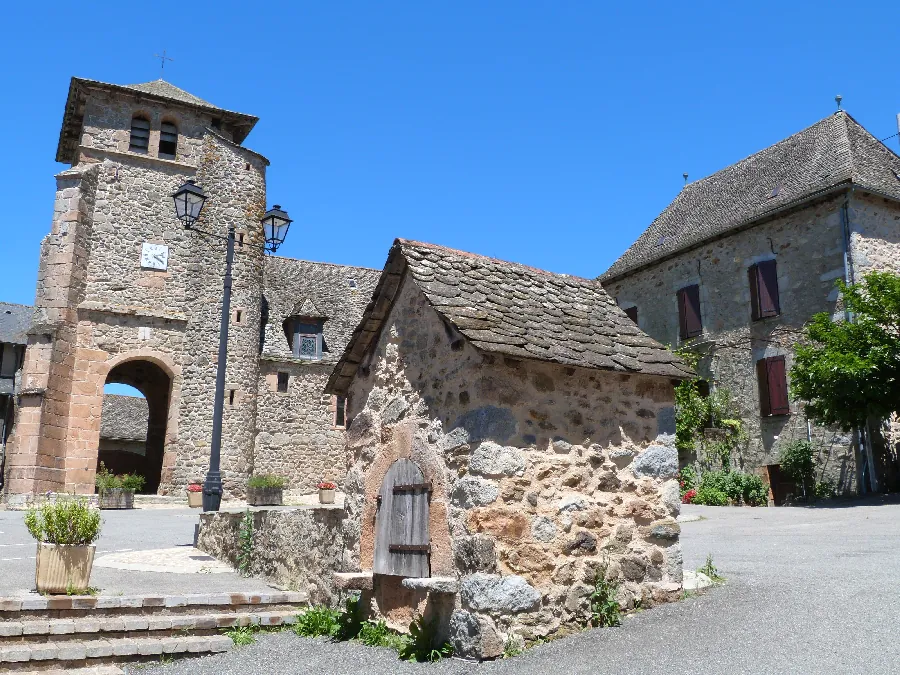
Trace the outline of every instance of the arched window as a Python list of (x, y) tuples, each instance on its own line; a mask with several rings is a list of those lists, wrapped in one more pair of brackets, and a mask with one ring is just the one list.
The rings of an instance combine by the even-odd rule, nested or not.
[(146, 153), (148, 149), (149, 141), (150, 121), (141, 116), (137, 115), (132, 119), (131, 128), (129, 149), (130, 151)]
[(163, 122), (161, 125), (158, 157), (169, 159), (175, 159), (177, 151), (178, 133), (177, 127), (173, 124), (168, 122)]

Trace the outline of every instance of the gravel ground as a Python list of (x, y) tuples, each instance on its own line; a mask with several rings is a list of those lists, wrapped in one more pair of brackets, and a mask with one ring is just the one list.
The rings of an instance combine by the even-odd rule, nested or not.
[(355, 643), (334, 643), (298, 638), (290, 633), (262, 635), (257, 643), (228, 653), (140, 669), (146, 675), (316, 674), (325, 675), (429, 673), (434, 675), (513, 673), (517, 675), (612, 673), (620, 674), (783, 673), (897, 673), (900, 668), (900, 593), (897, 582), (900, 571), (900, 499), (883, 499), (821, 508), (773, 508), (769, 509), (686, 507), (684, 513), (701, 515), (704, 519), (681, 526), (686, 568), (697, 568), (710, 553), (727, 582), (696, 597), (633, 615), (619, 628), (588, 631), (533, 648), (517, 658), (475, 665), (452, 659), (436, 664), (402, 664), (390, 650), (367, 648)]
[[(112, 552), (163, 549), (179, 546), (191, 547), (193, 542), (194, 526), (199, 522), (198, 511), (185, 507), (175, 508), (153, 508), (103, 512), (104, 525), (97, 546), (96, 557)], [(251, 592), (270, 590), (268, 585), (257, 579), (246, 579), (231, 573), (209, 574), (190, 574), (126, 571), (94, 566), (90, 583), (106, 595), (145, 593), (174, 594), (184, 593)], [(35, 563), (35, 543), (24, 527), (24, 511), (0, 511), (0, 596), (21, 596), (29, 593), (34, 587)]]

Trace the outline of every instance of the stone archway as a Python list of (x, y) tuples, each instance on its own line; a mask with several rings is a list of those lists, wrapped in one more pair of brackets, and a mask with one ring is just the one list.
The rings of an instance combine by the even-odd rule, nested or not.
[(129, 457), (115, 455), (115, 448), (110, 446), (103, 452), (98, 451), (98, 467), (101, 460), (105, 460), (111, 470), (117, 473), (126, 471), (138, 473), (145, 477), (144, 493), (157, 493), (161, 480), (170, 404), (172, 395), (172, 378), (162, 367), (153, 361), (142, 359), (131, 359), (119, 363), (111, 368), (106, 377), (105, 384), (124, 384), (133, 387), (142, 393), (146, 400), (147, 414), (146, 437), (143, 448), (143, 455), (131, 452)]

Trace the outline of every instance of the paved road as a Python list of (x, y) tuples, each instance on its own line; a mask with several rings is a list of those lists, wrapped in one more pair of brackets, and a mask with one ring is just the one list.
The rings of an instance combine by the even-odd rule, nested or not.
[[(197, 509), (181, 508), (152, 508), (121, 511), (103, 511), (104, 524), (101, 536), (97, 543), (96, 557), (115, 552), (192, 547), (194, 525), (199, 522)], [(94, 566), (90, 582), (105, 595), (145, 593), (175, 594), (238, 591), (254, 592), (270, 589), (265, 583), (256, 579), (245, 579), (234, 573), (206, 574), (188, 574), (127, 571)], [(23, 524), (24, 511), (0, 511), (0, 596), (23, 596), (34, 588), (35, 561), (35, 543)]]
[(621, 628), (593, 630), (537, 647), (517, 658), (479, 665), (450, 660), (436, 665), (400, 663), (392, 652), (349, 643), (334, 644), (298, 638), (289, 632), (262, 636), (257, 644), (220, 655), (141, 670), (147, 675), (348, 674), (514, 674), (518, 675), (571, 674), (647, 674), (804, 673), (875, 674), (900, 672), (900, 500), (892, 499), (834, 508), (773, 508), (769, 509), (686, 507), (685, 514), (700, 514), (706, 519), (682, 525), (686, 568), (697, 568), (710, 552), (728, 582), (697, 597), (637, 614)]

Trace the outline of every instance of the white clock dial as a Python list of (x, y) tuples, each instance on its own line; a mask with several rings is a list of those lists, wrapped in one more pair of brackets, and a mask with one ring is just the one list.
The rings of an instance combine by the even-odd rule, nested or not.
[(145, 242), (142, 247), (141, 262), (141, 267), (150, 269), (161, 270), (166, 270), (168, 261), (168, 246), (159, 244), (153, 244)]

